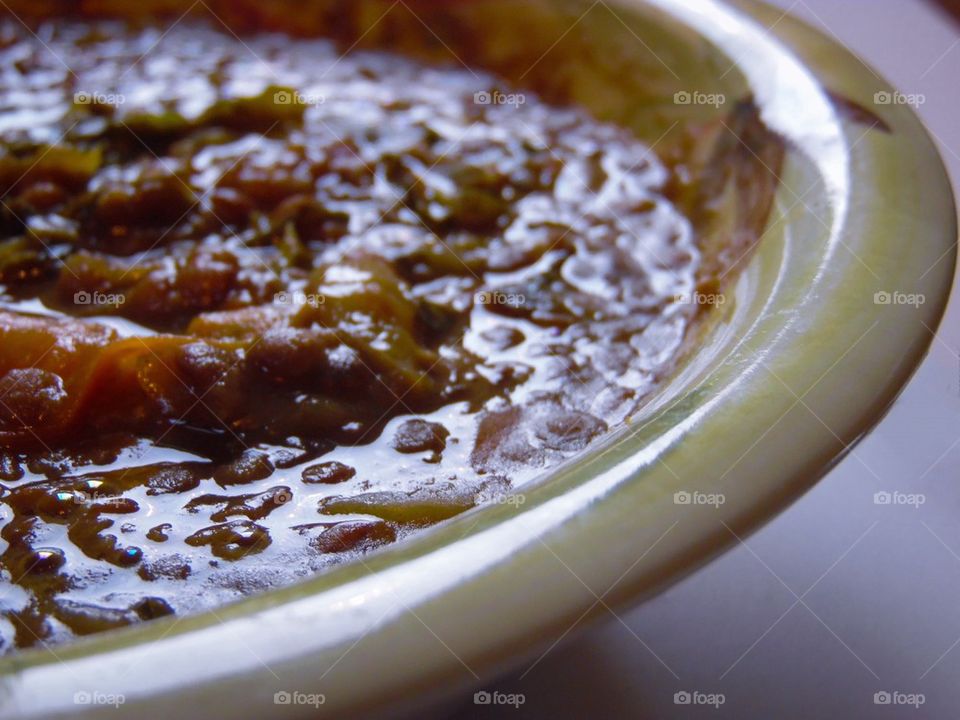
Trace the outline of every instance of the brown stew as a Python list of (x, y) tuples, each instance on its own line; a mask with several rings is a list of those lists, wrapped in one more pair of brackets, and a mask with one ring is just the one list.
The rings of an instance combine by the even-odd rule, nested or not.
[(395, 55), (367, 51), (344, 54), (331, 42), (264, 33), (238, 37), (213, 24), (188, 19), (171, 27), (79, 20), (44, 22), (30, 30), (8, 18), (0, 29), (0, 653), (173, 614), (196, 612), (256, 591), (282, 586), (509, 493), (624, 422), (674, 362), (696, 313), (694, 304), (675, 302), (704, 286), (695, 227), (669, 198), (675, 172), (626, 131), (464, 68), (426, 65)]

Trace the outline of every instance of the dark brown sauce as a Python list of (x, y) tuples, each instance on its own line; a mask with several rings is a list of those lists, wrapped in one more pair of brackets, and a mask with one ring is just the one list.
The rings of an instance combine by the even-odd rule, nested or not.
[(168, 29), (70, 21), (40, 25), (35, 37), (12, 20), (0, 23), (0, 464), (0, 653), (174, 613), (196, 612), (257, 591), (282, 586), (512, 491), (625, 421), (675, 359), (696, 309), (673, 300), (697, 291), (700, 258), (691, 225), (663, 195), (671, 172), (628, 132), (466, 70), (424, 66), (394, 55), (364, 52), (341, 56), (330, 42), (263, 34), (243, 39), (191, 20)]

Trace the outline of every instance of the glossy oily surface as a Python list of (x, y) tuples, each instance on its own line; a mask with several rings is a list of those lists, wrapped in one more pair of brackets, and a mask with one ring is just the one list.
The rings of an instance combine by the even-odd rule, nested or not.
[[(397, 715), (474, 686), (529, 653), (545, 650), (570, 628), (601, 612), (596, 593), (613, 608), (659, 591), (736, 541), (724, 524), (742, 538), (810, 485), (880, 418), (925, 351), (938, 320), (949, 288), (956, 235), (954, 206), (937, 153), (909, 108), (890, 105), (876, 111), (886, 130), (838, 112), (832, 98), (843, 97), (847, 107), (868, 107), (875, 92), (891, 90), (836, 44), (778, 12), (745, 0), (734, 7), (709, 0), (610, 1), (608, 9), (578, 0), (475, 0), (459, 3), (410, 0), (391, 11), (389, 2), (211, 2), (215, 11), (255, 6), (258, 27), (294, 26), (305, 35), (336, 26), (359, 48), (397, 50), (423, 60), (466, 58), (560, 107), (572, 102), (631, 131), (664, 158), (702, 159), (712, 154), (690, 138), (721, 138), (710, 167), (724, 169), (696, 203), (674, 198), (699, 233), (702, 265), (715, 262), (712, 239), (729, 249), (743, 225), (762, 226), (747, 238), (763, 237), (727, 294), (727, 303), (690, 334), (697, 344), (654, 390), (633, 420), (524, 487), (522, 504), (492, 503), (310, 579), (186, 618), (164, 618), (73, 642), (51, 651), (33, 648), (0, 660), (0, 701), (10, 717), (153, 717), (189, 712), (225, 718), (241, 715), (312, 716), (314, 707), (275, 705), (276, 692), (324, 693), (324, 716)], [(894, 288), (912, 288), (928, 298), (920, 309), (875, 305), (874, 294)], [(719, 107), (676, 103), (677, 92), (725, 93), (729, 102)], [(96, 691), (123, 694), (121, 707), (75, 704), (75, 693)], [(726, 496), (719, 507), (676, 503), (677, 493), (694, 490)], [(761, 141), (772, 133), (785, 140), (786, 156), (777, 162), (777, 143)], [(696, 180), (705, 177), (694, 162), (678, 169)], [(776, 189), (774, 213), (764, 201)]]
[(582, 111), (545, 105), (532, 93), (503, 94), (495, 79), (379, 53), (339, 54), (331, 41), (292, 40), (280, 34), (236, 38), (205, 23), (138, 29), (118, 23), (54, 22), (38, 25), (35, 37), (13, 20), (0, 27), (2, 60), (4, 239), (0, 244), (0, 425), (4, 580), (18, 587), (3, 602), (0, 649), (46, 644), (163, 615), (199, 611), (250, 593), (281, 586), (507, 493), (624, 422), (676, 356), (696, 309), (693, 302), (700, 262), (692, 226), (663, 194), (672, 172), (625, 130), (594, 121)]

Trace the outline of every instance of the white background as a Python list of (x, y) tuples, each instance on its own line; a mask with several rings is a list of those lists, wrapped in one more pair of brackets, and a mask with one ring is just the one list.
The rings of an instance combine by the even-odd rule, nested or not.
[[(581, 633), (550, 651), (537, 665), (486, 685), (486, 689), (525, 695), (521, 709), (476, 706), (466, 697), (455, 718), (778, 718), (960, 718), (960, 314), (957, 288), (928, 358), (884, 421), (856, 450), (795, 505), (741, 545), (652, 601)], [(960, 175), (960, 28), (933, 7), (914, 0), (774, 0), (776, 4), (838, 38), (904, 92), (926, 96), (919, 111), (938, 142), (956, 185)], [(677, 690), (724, 693), (726, 702), (720, 709), (674, 705)], [(881, 690), (924, 694), (926, 703), (918, 709), (874, 705), (874, 693)], [(877, 490), (923, 493), (927, 501), (920, 508), (874, 505), (873, 496)]]

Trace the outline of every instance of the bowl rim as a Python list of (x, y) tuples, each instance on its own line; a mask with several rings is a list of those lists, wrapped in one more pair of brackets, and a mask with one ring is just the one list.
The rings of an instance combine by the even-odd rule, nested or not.
[[(870, 259), (870, 276), (847, 257), (843, 282), (823, 271), (840, 255), (819, 257), (820, 272), (807, 297), (764, 311), (789, 315), (785, 328), (748, 353), (739, 351), (734, 381), (711, 385), (712, 372), (700, 379), (709, 392), (684, 422), (663, 427), (655, 423), (669, 408), (654, 403), (647, 423), (628, 429), (550, 474), (555, 479), (526, 493), (529, 503), (480, 508), (396, 547), (305, 582), (246, 599), (219, 610), (105, 634), (61, 648), (27, 651), (0, 660), (0, 703), (6, 717), (70, 715), (117, 717), (112, 707), (76, 704), (75, 694), (107, 688), (112, 671), (124, 672), (115, 692), (125, 695), (124, 713), (172, 711), (187, 702), (193, 713), (223, 718), (270, 701), (280, 681), (272, 668), (282, 669), (289, 689), (317, 687), (315, 667), (344, 665), (334, 678), (361, 667), (380, 669), (412, 652), (417, 658), (386, 681), (364, 673), (338, 682), (324, 712), (394, 711), (445, 684), (447, 692), (478, 684), (487, 674), (563, 633), (572, 619), (582, 620), (667, 587), (737, 542), (813, 485), (884, 415), (925, 355), (949, 298), (956, 261), (957, 217), (950, 180), (930, 136), (909, 108), (893, 108), (894, 132), (889, 138), (852, 142), (823, 87), (891, 88), (846, 48), (788, 15), (771, 32), (759, 20), (772, 10), (756, 0), (609, 0), (615, 8), (654, 7), (700, 33), (739, 61), (766, 116), (813, 164), (822, 160), (825, 194), (833, 204), (827, 243), (834, 254), (853, 247)], [(676, 487), (675, 468), (706, 468), (746, 447), (739, 461), (756, 454), (708, 489), (729, 488), (734, 501), (714, 510), (690, 507), (681, 533), (669, 498)], [(910, 315), (895, 313), (896, 324), (882, 335), (871, 333), (891, 308), (883, 305), (852, 305), (859, 292), (877, 287), (875, 280), (912, 288), (914, 266), (901, 261), (904, 233), (924, 231), (914, 263), (937, 260), (918, 282), (927, 301)], [(832, 435), (798, 450), (777, 426), (787, 416), (797, 429), (796, 402), (784, 415), (771, 394), (807, 384), (821, 372), (828, 358), (823, 389), (808, 388), (797, 400), (817, 418), (828, 417)], [(776, 72), (764, 72), (757, 60), (768, 60), (805, 86), (806, 114), (798, 118)], [(588, 549), (599, 543), (643, 552), (632, 566), (595, 558)], [(884, 357), (869, 374), (853, 359)], [(828, 178), (842, 156), (848, 176)], [(517, 599), (537, 589), (537, 601), (521, 608)], [(906, 186), (923, 173), (924, 193)], [(779, 461), (775, 480), (764, 476), (773, 461)], [(746, 427), (731, 431), (731, 419), (740, 415)], [(583, 587), (569, 590), (570, 572)], [(303, 630), (324, 627), (323, 638)], [(689, 446), (700, 447), (699, 466)], [(768, 372), (748, 361), (755, 355)], [(651, 520), (630, 527), (635, 516)]]

